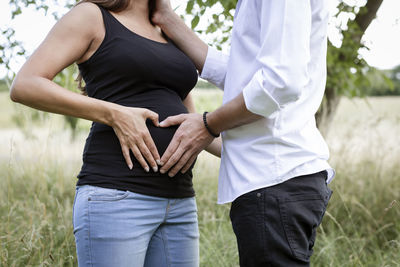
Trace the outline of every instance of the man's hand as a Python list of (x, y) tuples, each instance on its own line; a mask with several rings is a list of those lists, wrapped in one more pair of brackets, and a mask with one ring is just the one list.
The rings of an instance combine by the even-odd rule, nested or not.
[(166, 173), (168, 170), (168, 175), (171, 177), (175, 176), (178, 171), (184, 173), (188, 170), (195, 160), (198, 154), (212, 142), (214, 138), (208, 132), (203, 123), (203, 120), (201, 114), (183, 114), (170, 117), (160, 123), (160, 127), (167, 127), (175, 125), (180, 125), (168, 147), (161, 159), (162, 166), (160, 170), (161, 173)]
[(152, 17), (151, 19), (154, 24), (159, 25), (161, 24), (163, 19), (165, 18), (163, 17), (173, 13), (173, 10), (170, 3), (170, 0), (155, 0), (155, 9), (152, 15)]

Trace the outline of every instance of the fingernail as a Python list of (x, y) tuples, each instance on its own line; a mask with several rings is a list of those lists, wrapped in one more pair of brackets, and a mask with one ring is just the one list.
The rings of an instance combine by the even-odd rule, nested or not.
[(146, 167), (145, 170), (147, 172), (149, 172), (150, 169), (148, 168), (150, 167)]
[(175, 176), (171, 173), (169, 173), (168, 176), (172, 178), (173, 177)]
[(158, 171), (158, 167), (157, 166), (153, 166), (152, 168), (154, 172), (157, 172)]
[(131, 164), (128, 166), (131, 171), (133, 169), (133, 165)]
[(162, 165), (160, 160), (156, 160), (156, 162), (158, 165)]
[(159, 123), (159, 126), (163, 126), (164, 125), (164, 121), (163, 121)]
[(165, 170), (161, 169), (160, 168), (160, 173), (163, 174), (165, 173)]

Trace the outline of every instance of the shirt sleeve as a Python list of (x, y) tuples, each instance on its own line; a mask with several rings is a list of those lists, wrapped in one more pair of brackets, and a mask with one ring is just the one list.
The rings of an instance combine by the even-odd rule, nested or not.
[(311, 11), (310, 0), (263, 0), (257, 2), (259, 6), (255, 12), (259, 14), (260, 24), (260, 49), (255, 60), (260, 66), (250, 81), (243, 90), (243, 94), (246, 106), (248, 110), (256, 114), (267, 117), (284, 106), (299, 99), (302, 93), (303, 89), (309, 82), (308, 66), (310, 59)]
[(219, 51), (214, 48), (209, 46), (208, 49), (206, 60), (203, 67), (200, 77), (201, 78), (206, 80), (223, 90), (224, 89), (225, 79), (226, 75), (229, 56)]

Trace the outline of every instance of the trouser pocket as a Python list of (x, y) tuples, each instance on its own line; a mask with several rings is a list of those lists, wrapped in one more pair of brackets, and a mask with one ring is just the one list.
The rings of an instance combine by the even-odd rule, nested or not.
[(282, 223), (286, 237), (292, 253), (295, 258), (308, 263), (312, 254), (315, 240), (317, 227), (320, 225), (332, 192), (328, 190), (325, 195), (316, 194), (312, 195), (307, 194), (290, 196), (278, 199)]

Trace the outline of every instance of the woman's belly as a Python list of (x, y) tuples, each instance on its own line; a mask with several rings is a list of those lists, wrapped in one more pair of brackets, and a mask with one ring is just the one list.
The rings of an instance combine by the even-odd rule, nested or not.
[[(119, 141), (112, 127), (98, 123), (93, 123), (85, 145), (83, 158), (84, 162), (90, 158), (93, 162), (96, 158), (103, 162), (107, 162), (115, 167), (121, 164), (117, 163), (125, 163)], [(124, 103), (117, 103), (126, 106), (140, 108), (146, 108), (158, 114), (160, 122), (168, 117), (188, 112), (182, 101), (176, 93), (164, 89), (162, 90), (156, 90), (139, 95), (133, 99), (120, 101)], [(159, 155), (162, 156), (172, 139), (178, 127), (178, 126), (163, 128), (155, 126), (152, 121), (147, 120), (146, 124), (150, 134), (158, 150)], [(138, 163), (131, 153), (134, 164)]]

